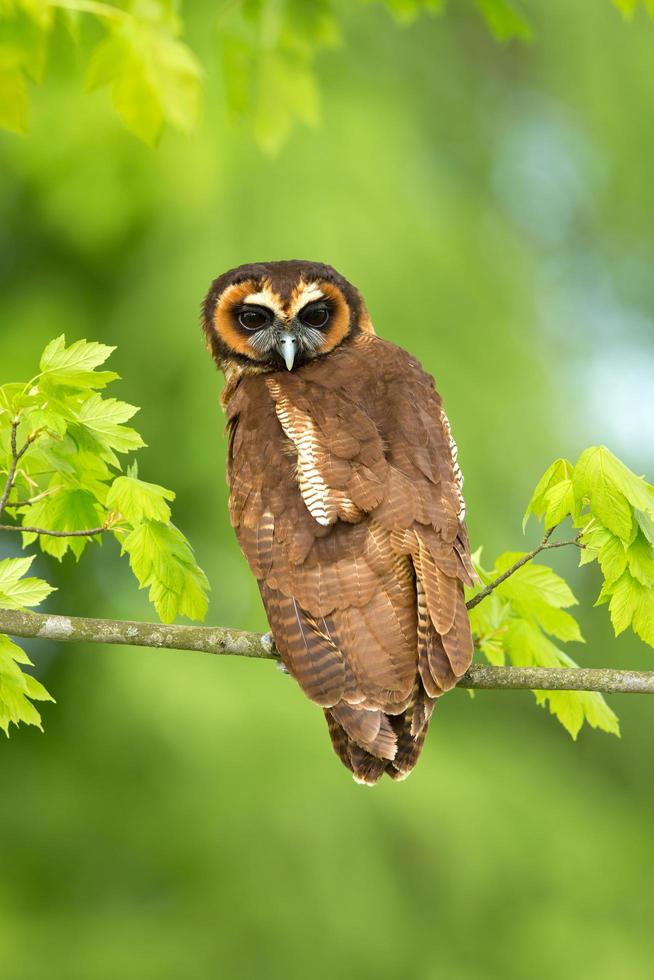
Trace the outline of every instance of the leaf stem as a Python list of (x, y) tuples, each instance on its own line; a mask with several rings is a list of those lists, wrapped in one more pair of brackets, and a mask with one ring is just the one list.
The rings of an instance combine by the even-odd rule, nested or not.
[(26, 500), (18, 501), (7, 501), (5, 508), (12, 509), (26, 508), (36, 503), (57, 492), (61, 487), (52, 487)]

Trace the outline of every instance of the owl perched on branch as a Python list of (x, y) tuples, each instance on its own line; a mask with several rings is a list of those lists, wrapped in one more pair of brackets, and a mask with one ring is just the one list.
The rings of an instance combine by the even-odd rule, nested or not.
[(330, 266), (302, 260), (243, 265), (215, 279), (203, 305), (203, 326), (209, 349), (227, 381), (222, 396), (229, 427), (228, 470), (231, 520), (248, 563), (257, 578), (274, 639), (283, 662), (309, 698), (323, 707), (334, 749), (357, 781), (374, 785), (384, 773), (401, 780), (413, 769), (421, 750), (436, 697), (454, 686), (472, 661), (472, 641), (462, 586), (473, 581), (456, 447), (432, 379), (406, 351), (376, 336), (360, 293)]

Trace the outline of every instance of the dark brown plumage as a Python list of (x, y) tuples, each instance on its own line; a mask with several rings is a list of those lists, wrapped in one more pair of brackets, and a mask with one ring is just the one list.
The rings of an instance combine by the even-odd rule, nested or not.
[(222, 394), (229, 425), (228, 473), (231, 521), (260, 589), (275, 642), (285, 665), (309, 698), (323, 707), (335, 751), (360, 782), (375, 783), (385, 771), (396, 780), (408, 775), (418, 759), (436, 697), (453, 687), (472, 661), (472, 643), (462, 586), (473, 581), (455, 446), (432, 379), (408, 353), (375, 335), (359, 292), (329, 266), (297, 261), (242, 266), (214, 281), (203, 308), (203, 325), (209, 348), (228, 381)]

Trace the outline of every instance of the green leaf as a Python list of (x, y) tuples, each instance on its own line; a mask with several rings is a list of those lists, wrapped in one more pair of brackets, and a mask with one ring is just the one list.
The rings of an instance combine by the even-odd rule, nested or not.
[(41, 729), (41, 721), (40, 714), (28, 699), (54, 701), (43, 685), (32, 676), (23, 672), (17, 664), (31, 665), (31, 661), (20, 647), (11, 641), (7, 636), (0, 634), (0, 727), (8, 736), (10, 723), (17, 725), (21, 722), (33, 725)]
[(587, 500), (591, 512), (601, 523), (627, 545), (634, 539), (638, 527), (632, 513), (632, 507), (644, 513), (649, 519), (654, 520), (654, 489), (630, 470), (605, 447), (591, 447), (581, 455), (576, 465), (573, 478), (577, 500)]
[(0, 128), (19, 134), (26, 134), (28, 126), (28, 94), (21, 69), (8, 67), (0, 69)]
[(546, 508), (544, 522), (545, 528), (553, 528), (563, 521), (565, 517), (569, 515), (576, 516), (578, 510), (576, 502), (572, 480), (566, 479), (551, 487), (545, 495)]
[(34, 555), (26, 558), (6, 559), (0, 561), (0, 608), (21, 610), (31, 606), (37, 606), (50, 594), (56, 590), (45, 581), (35, 578), (24, 578), (34, 559)]
[(613, 0), (614, 5), (622, 14), (626, 20), (632, 20), (634, 13), (640, 2), (640, 0)]
[(164, 115), (156, 88), (147, 75), (143, 65), (132, 62), (129, 71), (119, 77), (114, 83), (112, 96), (115, 108), (129, 131), (152, 147), (157, 145), (164, 126)]
[(555, 607), (542, 600), (534, 598), (527, 603), (517, 601), (513, 604), (517, 613), (525, 618), (532, 617), (545, 632), (564, 642), (585, 642), (581, 633), (579, 625), (572, 615), (560, 608)]
[(67, 431), (68, 422), (75, 417), (70, 410), (66, 409), (63, 403), (57, 402), (53, 399), (44, 400), (40, 400), (37, 404), (22, 411), (21, 416), (23, 424), (29, 433), (33, 433), (39, 430), (47, 430), (51, 435), (62, 437)]
[[(523, 532), (532, 513), (539, 518), (543, 517), (550, 508), (555, 510), (557, 498), (547, 497), (560, 483), (568, 483), (573, 470), (573, 465), (566, 459), (561, 458), (554, 461), (542, 476), (537, 485), (526, 509), (523, 520)], [(554, 524), (559, 522), (555, 520)], [(555, 526), (551, 524), (546, 526)]]
[(113, 372), (96, 372), (95, 369), (106, 361), (115, 348), (95, 342), (77, 341), (66, 349), (65, 336), (61, 335), (46, 346), (40, 361), (40, 371), (42, 376), (46, 376), (51, 383), (64, 386), (85, 389), (100, 388), (119, 377)]
[(69, 459), (75, 472), (69, 475), (62, 475), (62, 483), (78, 489), (86, 490), (93, 495), (106, 511), (106, 501), (109, 490), (108, 481), (113, 480), (113, 474), (104, 459), (92, 452), (85, 450), (79, 449)]
[(199, 112), (200, 90), (200, 67), (191, 49), (178, 41), (159, 34), (153, 37), (150, 51), (152, 77), (166, 120), (183, 132), (190, 132), (195, 126)]
[(476, 0), (477, 6), (485, 20), (491, 32), (498, 41), (506, 42), (516, 38), (526, 41), (532, 40), (532, 32), (529, 23), (518, 7), (507, 0)]
[(423, 11), (435, 15), (441, 14), (444, 9), (444, 0), (383, 0), (384, 4), (399, 23), (413, 23)]
[(548, 705), (551, 714), (558, 719), (575, 741), (585, 721), (592, 727), (620, 737), (619, 719), (610, 708), (601, 694), (594, 692), (540, 691), (533, 691), (537, 702), (544, 707)]
[(605, 529), (601, 528), (595, 532), (595, 541), (604, 539), (599, 550), (598, 559), (605, 581), (609, 586), (617, 581), (623, 574), (627, 566), (627, 555), (622, 541)]
[(159, 26), (132, 18), (126, 20), (120, 29), (101, 42), (94, 50), (87, 74), (87, 88), (92, 89), (108, 84), (112, 84), (112, 96), (115, 107), (129, 131), (153, 147), (159, 141), (165, 121), (188, 133), (196, 123), (199, 108), (200, 70), (198, 62), (190, 49)]
[(20, 7), (35, 23), (42, 31), (48, 31), (52, 28), (54, 21), (54, 7), (40, 0), (20, 0)]
[(192, 619), (202, 620), (206, 614), (208, 603), (207, 595), (208, 585), (206, 577), (197, 564), (188, 541), (174, 525), (151, 521), (146, 521), (134, 529), (122, 542), (123, 553), (128, 553), (131, 567), (139, 583), (140, 588), (149, 588), (149, 596), (163, 622), (171, 622), (180, 614)]
[(472, 632), (478, 646), (490, 663), (496, 666), (503, 666), (506, 658), (504, 646), (504, 640), (511, 615), (510, 604), (502, 598), (494, 591), (482, 602), (471, 609), (469, 614)]
[(311, 126), (316, 125), (319, 117), (319, 96), (313, 72), (305, 63), (280, 52), (263, 52), (258, 65), (258, 92), (254, 117), (254, 133), (262, 149), (271, 154), (276, 154), (288, 137), (296, 120)]
[(609, 609), (614, 630), (617, 637), (631, 625), (634, 614), (641, 603), (643, 588), (637, 580), (633, 578), (629, 571), (625, 571), (615, 584), (611, 588), (611, 596), (609, 604)]
[[(577, 604), (577, 600), (565, 580), (548, 567), (530, 562), (519, 569), (497, 588), (497, 592), (508, 599), (528, 603), (541, 601), (558, 608), (564, 608)], [(523, 557), (524, 553), (506, 552), (498, 557), (495, 570), (496, 575), (502, 574)]]
[(645, 642), (654, 648), (654, 589), (650, 588), (643, 591), (641, 594), (639, 603), (634, 613), (632, 627), (635, 633)]
[[(86, 490), (61, 488), (56, 492), (23, 511), (22, 524), (54, 531), (78, 531), (102, 526), (107, 516), (91, 492)], [(63, 538), (41, 535), (38, 540), (42, 551), (60, 560), (70, 549), (78, 560), (91, 538), (81, 537), (71, 537)]]
[[(639, 533), (624, 555), (632, 576), (646, 587), (654, 587), (654, 550), (643, 534)], [(607, 579), (609, 577), (604, 573)]]
[(100, 446), (122, 453), (133, 451), (145, 445), (140, 435), (133, 429), (122, 424), (134, 416), (140, 409), (115, 399), (103, 399), (99, 394), (95, 393), (83, 402), (77, 417), (77, 422)]
[(172, 501), (176, 498), (174, 492), (157, 485), (145, 482), (135, 478), (122, 476), (115, 479), (107, 496), (107, 507), (111, 510), (118, 512), (128, 521), (133, 524), (139, 524), (146, 518), (166, 524), (170, 521), (171, 513), (166, 501)]
[(102, 40), (93, 50), (87, 71), (86, 82), (87, 90), (92, 91), (100, 87), (115, 81), (125, 69), (129, 59), (129, 46), (127, 40), (120, 34), (111, 34)]
[[(619, 722), (600, 694), (592, 692), (533, 691), (538, 704), (544, 706), (549, 705), (549, 709), (575, 740), (584, 722), (612, 734), (619, 735)], [(514, 666), (538, 666), (552, 668), (560, 667), (573, 668), (578, 666), (573, 660), (561, 651), (533, 625), (523, 620), (515, 620), (507, 632), (506, 644)]]
[(654, 516), (635, 507), (634, 513), (637, 523), (650, 544), (654, 545)]

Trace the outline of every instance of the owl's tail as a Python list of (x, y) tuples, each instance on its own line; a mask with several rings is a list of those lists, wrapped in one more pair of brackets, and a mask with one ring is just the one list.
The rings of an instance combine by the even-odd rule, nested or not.
[(386, 772), (393, 780), (401, 780), (407, 777), (415, 766), (423, 746), (435, 700), (429, 697), (420, 683), (417, 688), (411, 703), (403, 713), (396, 715), (386, 714), (380, 711), (370, 711), (342, 703), (324, 711), (334, 751), (360, 784), (375, 785)]

